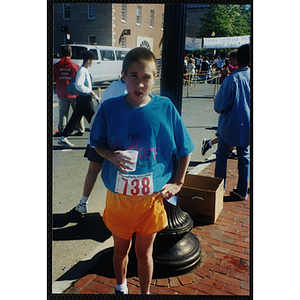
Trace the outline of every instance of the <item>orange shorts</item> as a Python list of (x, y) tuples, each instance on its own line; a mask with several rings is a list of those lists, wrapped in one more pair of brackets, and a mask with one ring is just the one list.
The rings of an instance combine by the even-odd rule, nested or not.
[(146, 196), (130, 196), (112, 192), (107, 189), (106, 206), (103, 215), (103, 219), (108, 229), (116, 235), (124, 239), (131, 239), (134, 232), (140, 235), (150, 235), (160, 231), (166, 227), (168, 223), (166, 212), (164, 208), (163, 199), (158, 193)]

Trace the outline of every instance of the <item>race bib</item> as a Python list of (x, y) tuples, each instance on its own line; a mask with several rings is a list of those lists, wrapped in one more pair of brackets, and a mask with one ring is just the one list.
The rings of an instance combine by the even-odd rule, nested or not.
[(139, 195), (149, 195), (153, 193), (153, 173), (151, 173), (140, 175), (136, 175), (124, 174), (118, 171), (116, 180), (115, 191), (116, 193), (120, 193), (126, 195), (138, 196)]

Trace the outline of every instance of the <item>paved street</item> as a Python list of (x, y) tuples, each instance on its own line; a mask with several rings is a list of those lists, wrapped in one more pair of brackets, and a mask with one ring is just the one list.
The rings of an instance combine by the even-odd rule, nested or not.
[[(71, 210), (76, 206), (81, 198), (84, 181), (88, 166), (88, 161), (83, 157), (88, 138), (90, 132), (85, 132), (83, 136), (70, 136), (69, 139), (76, 147), (67, 149), (57, 144), (58, 138), (53, 138), (53, 232), (52, 265), (52, 281), (60, 280), (53, 284), (53, 289), (58, 291), (67, 286), (69, 280), (83, 272), (88, 266), (86, 262), (98, 252), (102, 249), (112, 246), (112, 239), (109, 231), (105, 228), (101, 216), (104, 209), (106, 192), (100, 176), (97, 181), (88, 204), (88, 214), (83, 217)], [(196, 147), (191, 160), (189, 171), (196, 167), (201, 167), (216, 150), (216, 146), (209, 150), (205, 156), (201, 156), (202, 138), (215, 138), (218, 116), (213, 109), (213, 103), (214, 85), (198, 83), (190, 87), (183, 87), (182, 117)], [(57, 96), (53, 95), (53, 129), (57, 129), (58, 119), (58, 109)], [(153, 94), (160, 94), (158, 78), (153, 90)], [(77, 275), (64, 278), (64, 274), (70, 270)], [(87, 129), (90, 125), (85, 120)]]

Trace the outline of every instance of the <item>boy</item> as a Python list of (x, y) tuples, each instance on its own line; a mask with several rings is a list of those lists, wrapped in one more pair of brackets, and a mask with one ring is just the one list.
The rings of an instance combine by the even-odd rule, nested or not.
[(96, 57), (92, 51), (85, 51), (83, 54), (83, 63), (81, 67), (78, 71), (76, 75), (76, 79), (75, 86), (79, 93), (79, 94), (76, 100), (76, 106), (71, 118), (62, 133), (62, 137), (58, 142), (58, 144), (73, 147), (75, 144), (70, 143), (67, 138), (69, 134), (71, 134), (73, 130), (82, 117), (84, 116), (90, 124), (93, 114), (94, 116), (94, 106), (92, 100), (94, 97), (98, 102), (98, 97), (92, 90), (92, 85), (90, 75), (87, 69), (92, 66), (93, 62)]
[[(135, 249), (138, 262), (138, 272), (140, 283), (140, 294), (150, 294), (150, 284), (153, 272), (153, 261), (152, 257), (153, 245), (156, 234), (167, 226), (167, 216), (164, 208), (163, 199), (168, 199), (178, 193), (183, 184), (186, 172), (194, 146), (181, 118), (170, 99), (150, 94), (156, 78), (157, 70), (156, 58), (151, 51), (145, 48), (135, 48), (128, 53), (123, 62), (122, 76), (126, 84), (128, 94), (104, 102), (97, 115), (91, 131), (91, 144), (99, 154), (105, 158), (102, 171), (102, 178), (107, 190), (106, 206), (103, 215), (103, 219), (106, 225), (112, 233), (114, 241), (114, 254), (113, 261), (116, 278), (116, 293), (126, 294), (128, 291), (126, 281), (126, 272), (132, 235), (136, 232), (136, 240)], [(133, 169), (125, 163), (133, 164), (132, 160), (123, 153), (126, 149), (139, 150), (136, 170), (128, 173)], [(173, 168), (172, 159), (172, 154), (176, 154), (179, 158), (178, 168), (173, 180), (168, 182), (171, 178)]]

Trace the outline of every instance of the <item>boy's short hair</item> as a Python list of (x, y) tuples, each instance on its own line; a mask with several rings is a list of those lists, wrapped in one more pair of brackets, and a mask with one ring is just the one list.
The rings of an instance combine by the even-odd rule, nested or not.
[(241, 67), (249, 66), (250, 62), (250, 44), (247, 44), (243, 45), (238, 49), (236, 58), (237, 60), (238, 66)]
[(96, 56), (94, 52), (90, 51), (85, 51), (83, 54), (83, 62), (87, 61), (88, 59), (95, 60), (96, 58)]
[(124, 59), (122, 69), (125, 74), (126, 75), (130, 66), (133, 62), (153, 62), (154, 64), (154, 75), (156, 75), (158, 71), (157, 62), (156, 58), (152, 52), (146, 48), (142, 47), (137, 47), (128, 52)]
[(237, 54), (237, 53), (236, 49), (235, 51), (232, 51), (229, 55), (230, 59), (235, 59)]
[(61, 53), (63, 57), (68, 56), (72, 53), (72, 49), (70, 45), (65, 45), (61, 47)]

